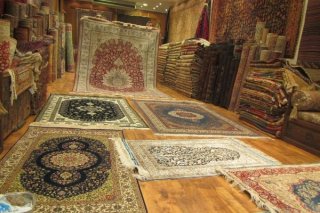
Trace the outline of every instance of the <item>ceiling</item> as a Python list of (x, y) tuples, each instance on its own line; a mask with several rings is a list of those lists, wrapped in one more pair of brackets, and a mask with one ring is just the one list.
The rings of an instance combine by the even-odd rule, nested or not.
[[(136, 5), (136, 9), (150, 11), (164, 13), (166, 13), (170, 6), (174, 5), (174, 4), (182, 1), (184, 0), (116, 0), (111, 2), (118, 2), (116, 3), (125, 2), (134, 2)], [(103, 2), (103, 0), (100, 0), (100, 2)]]

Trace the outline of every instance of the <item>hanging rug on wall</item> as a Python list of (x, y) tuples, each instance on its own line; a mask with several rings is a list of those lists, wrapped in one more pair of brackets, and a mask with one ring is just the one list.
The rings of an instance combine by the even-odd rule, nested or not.
[(215, 111), (207, 109), (204, 105), (193, 102), (169, 101), (134, 100), (133, 102), (151, 129), (155, 132), (159, 134), (182, 135), (191, 135), (195, 136), (200, 135), (214, 136), (229, 137), (257, 137), (258, 135), (247, 128), (220, 115)]
[(219, 172), (226, 177), (226, 179), (250, 194), (252, 198), (260, 208), (263, 208), (271, 212), (319, 212), (320, 188), (320, 164), (310, 164), (308, 165), (293, 165), (271, 166), (252, 168), (230, 169), (220, 170)]
[(236, 139), (224, 139), (215, 139), (163, 140), (118, 140), (116, 145), (122, 149), (118, 152), (124, 157), (121, 158), (126, 165), (138, 171), (135, 176), (140, 179), (147, 180), (176, 178), (200, 177), (217, 175), (216, 168), (235, 168), (274, 165), (281, 164), (278, 161)]
[(108, 138), (113, 137), (118, 138), (123, 134), (119, 131), (93, 130), (31, 127), (28, 131), (17, 143), (13, 148), (0, 163), (0, 193), (3, 194), (11, 192), (24, 191), (30, 191), (35, 197), (37, 203), (33, 212), (146, 212), (136, 180), (132, 179), (132, 174), (122, 164), (116, 151), (115, 151), (113, 142)]
[(56, 95), (51, 95), (46, 105), (37, 118), (35, 122), (30, 125), (34, 126), (61, 127), (79, 128), (102, 129), (117, 129), (140, 128), (148, 128), (143, 121), (129, 105), (125, 99), (118, 97), (100, 97), (92, 96), (60, 95)]

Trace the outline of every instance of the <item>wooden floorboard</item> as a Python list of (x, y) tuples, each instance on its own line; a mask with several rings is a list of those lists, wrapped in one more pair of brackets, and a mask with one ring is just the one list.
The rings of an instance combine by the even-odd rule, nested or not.
[[(247, 194), (231, 186), (223, 177), (206, 177), (199, 178), (172, 180), (150, 181), (138, 181), (149, 213), (164, 213), (168, 212), (181, 213), (235, 212), (261, 212), (262, 210), (256, 207)], [(320, 158), (314, 155), (304, 151), (279, 139), (272, 138), (258, 130), (254, 130), (267, 137), (256, 139), (249, 138), (241, 140), (275, 158), (285, 164), (298, 164), (319, 162)], [(53, 83), (48, 86), (48, 95), (51, 93), (67, 93), (73, 90), (74, 73), (66, 73), (62, 78)], [(30, 116), (23, 127), (10, 135), (4, 142), (4, 150), (0, 155), (1, 160), (12, 147), (23, 135), (28, 128), (29, 124), (34, 120), (35, 116)], [(154, 135), (151, 130), (134, 130), (125, 130), (124, 134), (127, 139), (173, 139), (182, 137), (162, 136)], [(241, 123), (236, 114), (211, 104), (205, 104), (211, 109), (216, 111), (230, 119)], [(160, 90), (179, 100), (191, 100), (165, 86), (157, 85)], [(193, 138), (191, 137), (183, 137), (185, 138)]]

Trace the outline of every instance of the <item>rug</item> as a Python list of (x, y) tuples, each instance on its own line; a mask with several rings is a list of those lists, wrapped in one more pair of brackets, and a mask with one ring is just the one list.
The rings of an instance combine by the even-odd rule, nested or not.
[(118, 141), (116, 145), (121, 144), (122, 149), (129, 153), (125, 155), (120, 151), (119, 152), (128, 159), (121, 158), (127, 166), (137, 168), (138, 174), (134, 176), (140, 179), (146, 180), (195, 177), (210, 176), (216, 175), (216, 168), (236, 168), (252, 166), (257, 166), (276, 165), (280, 164), (278, 161), (236, 139), (203, 139), (199, 140), (136, 140)]
[(117, 131), (50, 128), (31, 127), (25, 135), (16, 144), (0, 163), (0, 194), (21, 191), (29, 191), (35, 195), (36, 205), (33, 212), (127, 212), (146, 212), (136, 180), (133, 179), (131, 173), (122, 164), (112, 142), (107, 138), (114, 137), (121, 137), (121, 132)]
[(149, 126), (155, 133), (162, 134), (191, 135), (195, 136), (200, 135), (234, 137), (254, 137), (258, 135), (243, 126), (232, 121), (224, 117), (200, 104), (193, 102), (163, 101), (135, 100), (133, 102)]
[(51, 95), (47, 103), (37, 118), (35, 122), (30, 125), (35, 126), (60, 127), (95, 129), (117, 129), (140, 128), (148, 128), (143, 121), (129, 105), (125, 99), (118, 97), (100, 97), (90, 96), (56, 95)]
[(243, 190), (248, 192), (259, 207), (264, 208), (271, 212), (320, 212), (319, 202), (320, 204), (320, 164), (311, 164), (309, 165), (291, 165), (285, 166), (263, 167), (225, 170), (220, 170), (221, 173), (230, 181), (237, 185)]
[[(152, 28), (147, 28), (142, 26), (130, 25), (123, 23), (114, 23), (103, 19), (85, 17), (81, 19), (80, 30), (81, 28), (79, 46), (78, 65), (74, 90), (76, 92), (91, 92), (99, 94), (131, 94), (142, 93), (148, 90), (156, 90), (156, 71), (158, 44), (159, 34), (159, 30)], [(154, 96), (158, 95), (155, 92)]]

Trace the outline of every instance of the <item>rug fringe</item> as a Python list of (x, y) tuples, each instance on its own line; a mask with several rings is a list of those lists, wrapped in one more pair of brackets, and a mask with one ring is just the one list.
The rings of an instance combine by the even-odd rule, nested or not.
[(279, 212), (279, 209), (278, 209), (270, 203), (259, 196), (256, 192), (252, 190), (248, 187), (244, 185), (234, 177), (233, 176), (228, 174), (227, 171), (224, 170), (220, 168), (217, 168), (217, 173), (224, 177), (233, 187), (238, 187), (241, 191), (245, 191), (249, 194), (251, 199), (258, 207), (266, 210), (270, 212), (271, 213), (275, 213)]
[(133, 176), (137, 179), (145, 181), (147, 180), (151, 180), (151, 177), (148, 171), (147, 171), (140, 166), (136, 164), (135, 163), (132, 159), (132, 158), (128, 152), (127, 148), (125, 147), (124, 142), (125, 139), (119, 138), (111, 138), (109, 139), (113, 140), (117, 151), (118, 151), (120, 158), (121, 161), (123, 165), (134, 172)]

